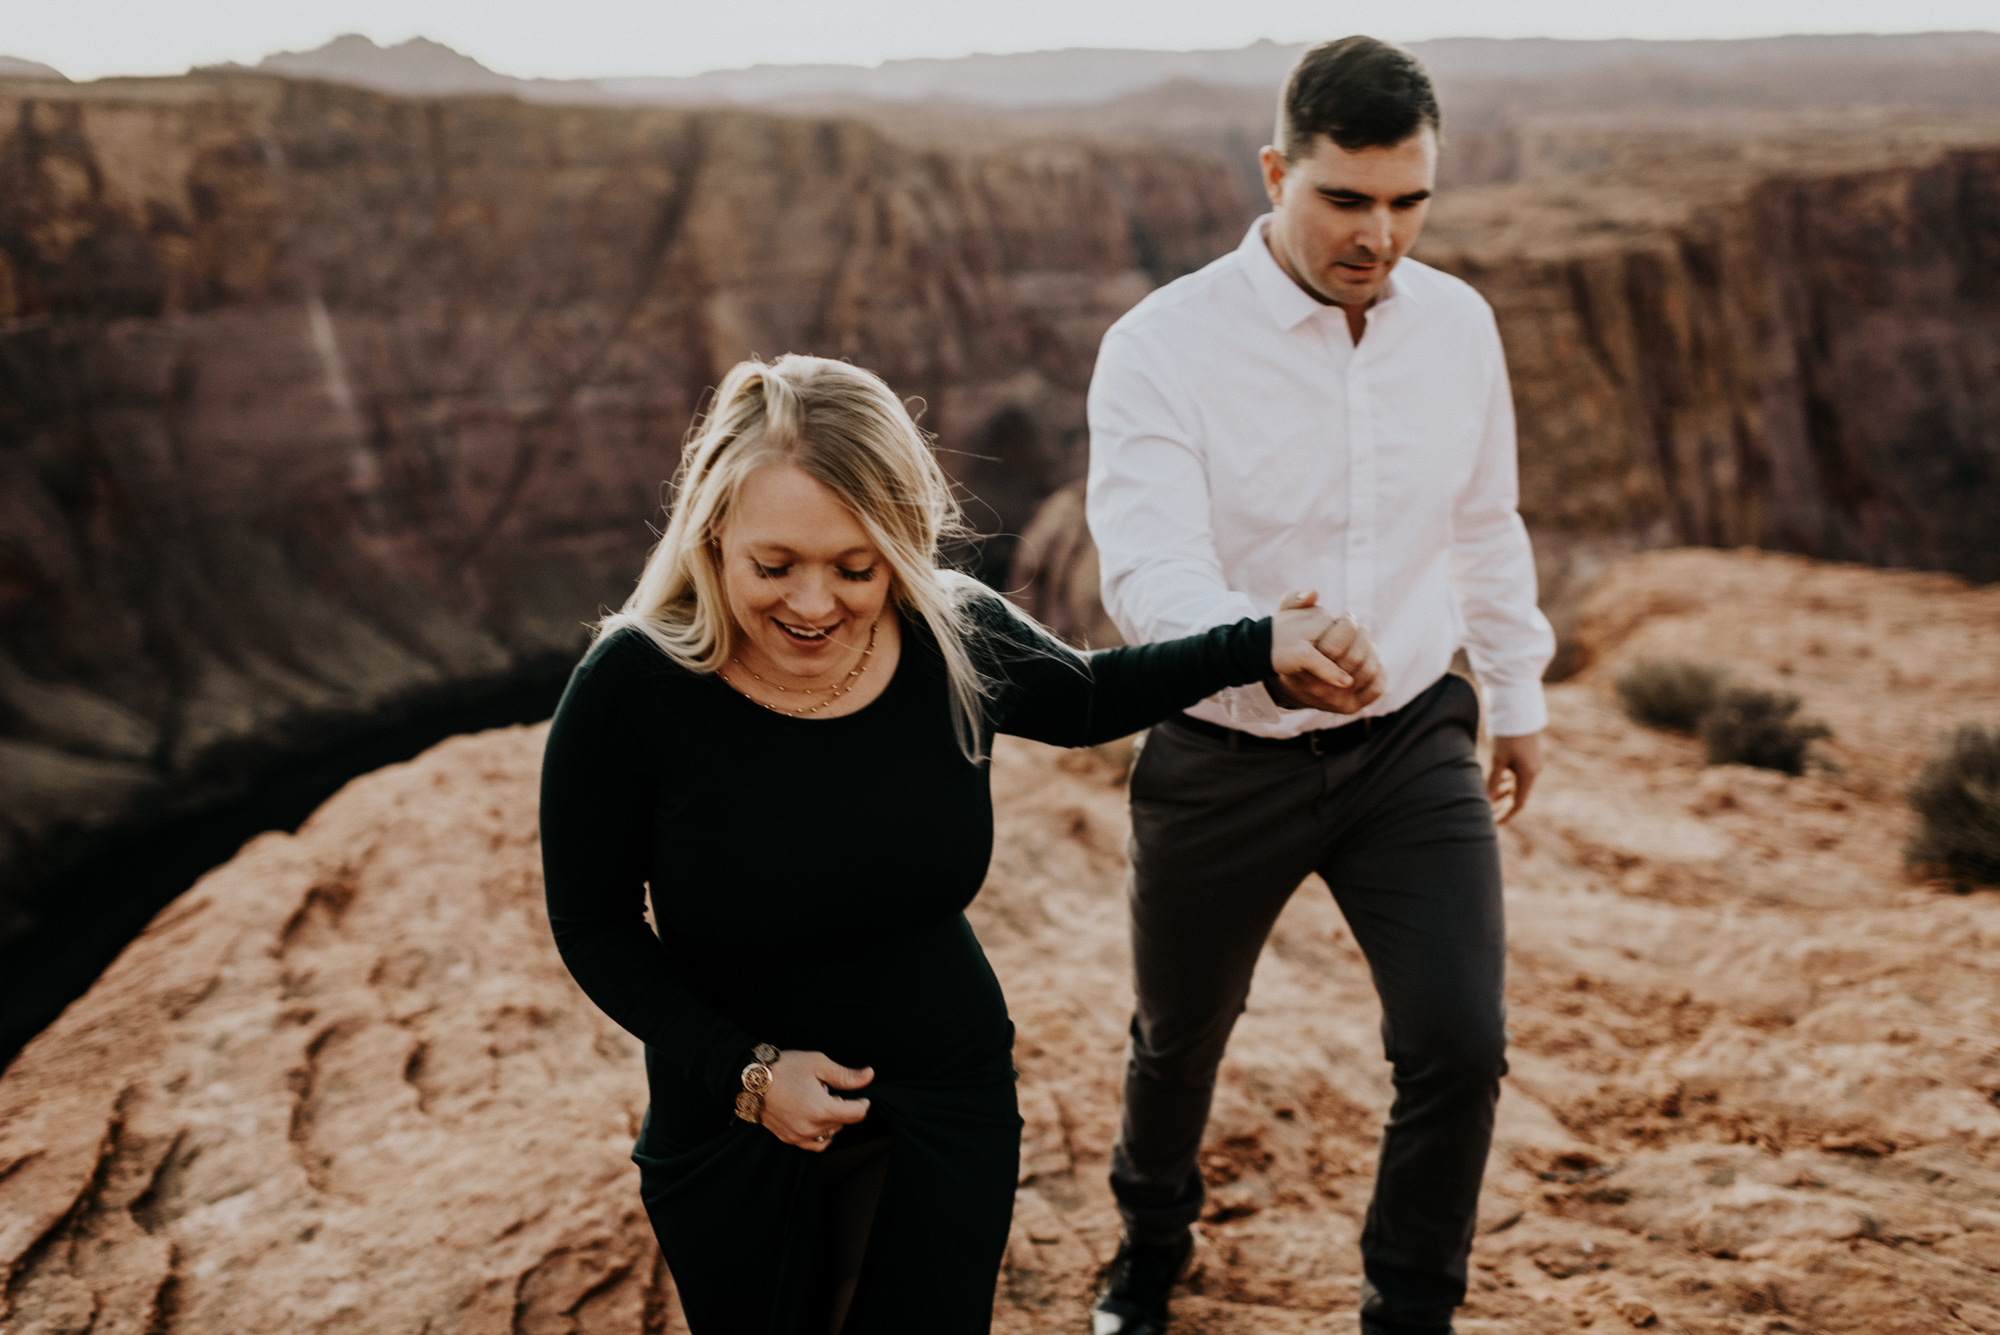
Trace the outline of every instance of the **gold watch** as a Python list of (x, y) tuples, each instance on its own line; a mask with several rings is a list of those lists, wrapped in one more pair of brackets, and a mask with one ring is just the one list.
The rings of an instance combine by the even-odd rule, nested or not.
[(779, 1059), (779, 1050), (767, 1043), (759, 1043), (752, 1050), (753, 1061), (744, 1067), (741, 1073), (742, 1091), (735, 1098), (735, 1115), (743, 1120), (755, 1124), (761, 1124), (765, 1094), (772, 1082), (771, 1065)]

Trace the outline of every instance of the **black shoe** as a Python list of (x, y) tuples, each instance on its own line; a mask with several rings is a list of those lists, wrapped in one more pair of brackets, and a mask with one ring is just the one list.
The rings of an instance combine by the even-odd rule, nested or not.
[(1176, 1246), (1162, 1247), (1123, 1240), (1092, 1309), (1093, 1335), (1163, 1335), (1167, 1328), (1169, 1293), (1191, 1254), (1194, 1240), (1190, 1234)]

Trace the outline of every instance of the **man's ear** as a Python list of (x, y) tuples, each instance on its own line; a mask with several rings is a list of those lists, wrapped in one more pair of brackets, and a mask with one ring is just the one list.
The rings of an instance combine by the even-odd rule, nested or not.
[(1284, 183), (1290, 164), (1282, 151), (1273, 146), (1266, 145), (1260, 152), (1259, 157), (1262, 180), (1270, 203), (1276, 208), (1282, 201)]

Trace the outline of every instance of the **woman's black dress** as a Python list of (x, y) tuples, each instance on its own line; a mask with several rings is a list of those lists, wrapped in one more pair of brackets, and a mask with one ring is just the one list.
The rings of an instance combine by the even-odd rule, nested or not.
[[(1016, 1187), (1019, 1132), (1009, 1020), (999, 986), (963, 913), (987, 874), (993, 831), (988, 771), (967, 761), (953, 736), (943, 658), (921, 618), (904, 615), (902, 656), (884, 693), (856, 713), (822, 720), (779, 715), (739, 695), (717, 677), (683, 670), (630, 629), (604, 637), (576, 669), (551, 727), (542, 773), (541, 828), (549, 914), (562, 957), (592, 1001), (646, 1044), (651, 1105), (634, 1154), (649, 1215), (696, 1335), (795, 1335), (807, 1319), (819, 1234), (820, 1158), (732, 1115), (753, 1044), (819, 1051), (850, 1067), (874, 1067), (869, 1122), (892, 1135), (886, 1178), (845, 1332), (985, 1332)], [(1227, 686), (1251, 683), (1270, 671), (1271, 622), (1248, 620), (1180, 641), (1079, 655), (1029, 630), (996, 596), (975, 594), (973, 657), (1001, 685), (988, 710), (988, 728), (1061, 745), (1090, 745), (1134, 732)], [(658, 933), (643, 919), (649, 882)]]

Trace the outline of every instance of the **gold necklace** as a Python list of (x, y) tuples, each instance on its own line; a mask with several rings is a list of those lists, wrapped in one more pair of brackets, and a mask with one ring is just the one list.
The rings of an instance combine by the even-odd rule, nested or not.
[[(797, 693), (809, 695), (825, 690), (833, 692), (827, 700), (811, 706), (794, 708), (770, 705), (738, 687), (721, 673), (723, 680), (745, 698), (771, 711), (799, 718), (823, 710), (853, 690), (859, 677), (864, 673), (875, 650), (879, 619), (871, 624), (869, 639), (856, 666), (838, 682), (823, 687), (799, 688)], [(731, 661), (759, 683), (783, 693), (793, 693), (793, 689), (767, 681), (733, 655)]]

